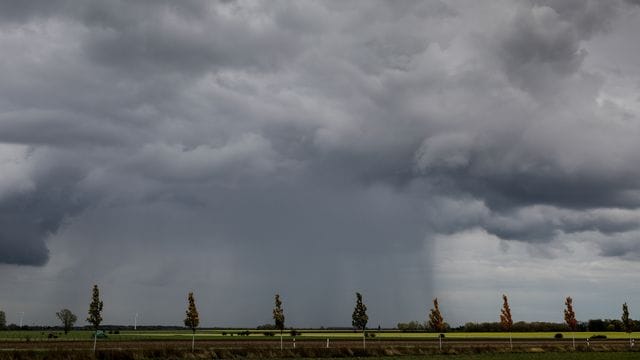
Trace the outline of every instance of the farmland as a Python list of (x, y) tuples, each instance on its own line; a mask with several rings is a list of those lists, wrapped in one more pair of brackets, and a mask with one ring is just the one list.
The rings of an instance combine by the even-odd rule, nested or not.
[[(196, 340), (227, 340), (248, 339), (258, 341), (262, 340), (267, 341), (279, 339), (279, 333), (272, 331), (263, 331), (252, 329), (217, 329), (213, 330), (198, 330), (195, 334)], [(107, 338), (100, 341), (147, 340), (191, 340), (192, 332), (188, 330), (122, 330), (117, 333), (107, 333)], [(92, 332), (87, 330), (75, 330), (66, 335), (60, 330), (51, 331), (47, 330), (25, 330), (9, 331), (0, 331), (0, 341), (49, 340), (49, 333), (59, 336), (56, 340), (84, 340), (92, 338)], [(321, 330), (313, 329), (309, 330), (301, 329), (295, 337), (296, 341), (315, 340), (358, 340), (362, 338), (362, 333), (346, 330)], [(385, 340), (394, 341), (422, 341), (437, 340), (437, 333), (412, 332), (403, 332), (391, 330), (370, 331), (371, 337), (366, 340), (372, 342)], [(445, 341), (483, 340), (492, 341), (508, 341), (510, 334), (505, 332), (451, 332), (445, 334)], [(574, 334), (576, 339), (584, 342), (588, 338), (598, 335), (603, 335), (612, 340), (618, 339), (625, 340), (629, 339), (629, 334), (622, 332), (561, 332), (564, 341), (570, 340)], [(511, 335), (514, 340), (553, 340), (557, 332), (515, 332)], [(288, 330), (283, 333), (284, 339), (291, 340), (293, 339)], [(640, 333), (632, 333), (633, 338), (640, 336)]]
[[(575, 359), (623, 359), (638, 358), (636, 347), (629, 348), (628, 334), (617, 332), (592, 333), (588, 332), (576, 333), (576, 350), (572, 347), (571, 333), (564, 333), (564, 339), (554, 339), (555, 333), (542, 332), (534, 333), (513, 333), (513, 351), (509, 345), (509, 333), (469, 333), (459, 332), (447, 333), (440, 351), (436, 333), (405, 333), (397, 331), (374, 331), (375, 337), (367, 337), (367, 350), (362, 350), (362, 334), (351, 331), (319, 330), (302, 330), (294, 339), (288, 332), (284, 333), (284, 350), (280, 350), (279, 335), (268, 331), (237, 329), (197, 330), (195, 337), (195, 355), (199, 358), (328, 358), (360, 357), (393, 359), (400, 357), (407, 360), (422, 358), (427, 355), (432, 359)], [(92, 332), (75, 330), (66, 335), (59, 331), (0, 331), (0, 359), (30, 358), (67, 359), (93, 357), (92, 346)], [(107, 333), (107, 338), (98, 340), (98, 358), (135, 358), (139, 359), (156, 358), (181, 358), (191, 355), (191, 330), (122, 330), (117, 333)], [(594, 335), (606, 335), (606, 339), (591, 340), (588, 345), (586, 339)]]

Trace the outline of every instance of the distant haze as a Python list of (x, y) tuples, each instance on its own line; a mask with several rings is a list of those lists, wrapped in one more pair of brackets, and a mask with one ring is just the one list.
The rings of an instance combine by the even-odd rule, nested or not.
[(57, 324), (55, 312), (69, 307), (84, 324), (93, 284), (101, 286), (106, 324), (133, 324), (135, 312), (143, 315), (139, 324), (182, 325), (189, 291), (194, 291), (202, 326), (254, 326), (270, 322), (275, 292), (282, 296), (287, 326), (350, 326), (356, 291), (363, 293), (372, 328), (414, 320), (425, 321), (433, 297), (438, 297), (445, 320), (454, 326), (469, 321), (498, 321), (502, 293), (508, 294), (514, 320), (562, 322), (563, 298), (572, 295), (578, 320), (620, 317), (621, 304), (628, 301), (632, 318), (640, 317), (640, 173), (640, 8), (637, 1), (608, 0), (378, 1), (140, 1), (13, 0), (0, 2), (0, 309), (16, 324), (24, 311), (24, 324)]

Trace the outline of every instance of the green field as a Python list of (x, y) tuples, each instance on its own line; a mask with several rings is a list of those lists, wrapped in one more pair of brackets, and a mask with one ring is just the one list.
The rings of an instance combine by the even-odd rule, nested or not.
[(372, 360), (376, 359), (395, 360), (422, 360), (426, 359), (443, 360), (520, 360), (616, 360), (639, 359), (638, 353), (625, 353), (620, 352), (616, 353), (545, 353), (541, 354), (531, 353), (503, 354), (489, 354), (467, 355), (434, 355), (418, 357), (414, 356), (391, 357), (373, 358), (361, 358)]
[[(66, 335), (59, 331), (51, 331), (35, 330), (25, 331), (20, 330), (16, 331), (0, 331), (0, 340), (8, 341), (33, 340), (41, 340), (48, 339), (49, 333), (55, 334), (59, 340), (83, 340), (91, 338), (93, 333), (89, 331), (72, 331)], [(182, 330), (126, 331), (122, 330), (119, 334), (107, 334), (108, 338), (101, 341), (116, 340), (171, 340), (190, 339), (192, 335), (189, 330)], [(246, 330), (238, 329), (232, 330), (198, 330), (195, 335), (196, 339), (207, 340), (239, 340), (243, 339), (260, 340), (270, 340), (279, 337), (279, 333), (273, 332), (276, 336), (265, 336), (265, 332), (250, 329), (250, 336), (237, 335)], [(351, 331), (311, 330), (300, 330), (301, 334), (295, 337), (299, 340), (319, 340), (326, 339), (339, 340), (360, 339), (363, 334)], [(383, 340), (433, 340), (438, 338), (436, 333), (406, 333), (395, 331), (371, 331), (376, 336), (368, 339), (368, 341)], [(511, 334), (503, 332), (480, 332), (476, 333), (452, 332), (446, 334), (445, 340), (507, 340)], [(606, 335), (608, 339), (629, 339), (629, 334), (622, 332), (575, 332), (575, 338), (582, 341), (594, 335)], [(553, 339), (556, 332), (524, 332), (522, 333), (511, 333), (512, 339)], [(573, 333), (563, 332), (564, 339), (571, 339)], [(284, 334), (284, 339), (292, 339), (287, 330)], [(631, 337), (636, 338), (640, 333), (633, 333)]]
[[(126, 331), (120, 330), (119, 334), (107, 333), (108, 338), (98, 340), (98, 353), (93, 353), (92, 331), (73, 331), (66, 335), (59, 331), (0, 331), (0, 360), (32, 359), (36, 360), (129, 359), (145, 360), (150, 359), (288, 359), (341, 358), (381, 360), (397, 359), (402, 360), (432, 359), (441, 360), (482, 360), (486, 359), (507, 360), (553, 360), (558, 359), (577, 360), (640, 359), (640, 349), (635, 347), (630, 349), (627, 341), (592, 341), (588, 347), (583, 339), (595, 334), (590, 332), (576, 333), (577, 346), (574, 350), (571, 344), (571, 333), (565, 333), (564, 341), (555, 341), (553, 332), (513, 333), (514, 343), (513, 350), (509, 345), (509, 333), (447, 333), (442, 350), (438, 347), (437, 334), (415, 333), (404, 333), (396, 331), (374, 331), (375, 337), (367, 339), (367, 349), (363, 349), (360, 342), (362, 334), (351, 331), (316, 330), (302, 330), (302, 334), (296, 337), (296, 348), (288, 332), (285, 333), (285, 348), (280, 350), (278, 333), (268, 337), (262, 331), (250, 330), (250, 335), (237, 335), (248, 331), (240, 329), (227, 330), (198, 330), (196, 334), (195, 352), (190, 349), (192, 333), (188, 330), (153, 330)], [(609, 340), (629, 339), (626, 333), (604, 332), (597, 335), (606, 335)], [(326, 339), (330, 339), (332, 344), (328, 349), (324, 345)], [(49, 334), (59, 336), (50, 340)]]

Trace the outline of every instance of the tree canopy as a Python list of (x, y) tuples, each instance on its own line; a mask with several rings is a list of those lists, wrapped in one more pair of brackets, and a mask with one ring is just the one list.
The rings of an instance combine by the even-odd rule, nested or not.
[(60, 320), (62, 322), (65, 334), (67, 334), (71, 329), (77, 320), (77, 316), (70, 311), (70, 310), (65, 308), (56, 313), (56, 315)]
[(428, 325), (429, 323), (429, 328), (436, 332), (443, 332), (445, 329), (445, 325), (444, 320), (439, 308), (438, 299), (434, 297), (433, 302), (434, 307), (430, 311)]
[(196, 308), (193, 292), (189, 292), (188, 297), (188, 307), (186, 311), (186, 317), (184, 321), (185, 326), (191, 329), (195, 333), (196, 328), (199, 326), (199, 317), (198, 312)]
[(368, 315), (366, 314), (367, 308), (363, 302), (362, 295), (356, 291), (356, 304), (352, 316), (352, 325), (357, 329), (364, 331), (368, 322)]
[(92, 292), (92, 300), (88, 312), (89, 317), (85, 320), (94, 326), (92, 327), (97, 330), (103, 319), (102, 318), (101, 313), (103, 309), (103, 303), (100, 299), (100, 294), (98, 286), (94, 284)]

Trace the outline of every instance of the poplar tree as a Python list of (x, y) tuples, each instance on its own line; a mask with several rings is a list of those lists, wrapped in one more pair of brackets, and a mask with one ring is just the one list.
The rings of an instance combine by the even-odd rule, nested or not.
[(445, 330), (445, 325), (444, 320), (440, 311), (438, 302), (437, 298), (433, 298), (433, 303), (434, 307), (430, 311), (428, 324), (431, 329), (438, 333), (439, 343), (439, 347), (442, 351), (442, 340), (443, 334), (441, 333)]
[(573, 347), (575, 350), (575, 331), (577, 327), (577, 321), (575, 316), (575, 312), (574, 312), (572, 303), (573, 301), (571, 297), (567, 297), (565, 301), (566, 308), (564, 311), (564, 318), (567, 325), (572, 332), (572, 341)]
[(193, 292), (188, 292), (188, 307), (186, 311), (186, 317), (184, 321), (185, 326), (192, 330), (192, 351), (194, 350), (195, 344), (195, 335), (196, 329), (199, 325), (199, 316), (196, 307)]
[(503, 301), (503, 305), (501, 311), (500, 318), (500, 322), (501, 326), (504, 330), (509, 332), (510, 348), (513, 349), (512, 338), (512, 330), (513, 322), (509, 305), (507, 296), (504, 294), (502, 295)]
[(366, 313), (367, 308), (365, 304), (364, 304), (362, 300), (362, 295), (356, 291), (356, 305), (353, 312), (352, 317), (352, 325), (357, 329), (361, 329), (363, 336), (363, 348), (366, 348), (365, 337), (365, 333), (366, 325), (368, 321), (368, 317)]
[(273, 310), (273, 317), (275, 324), (276, 329), (280, 330), (280, 343), (281, 351), (283, 348), (283, 332), (285, 325), (285, 318), (281, 300), (280, 299), (280, 295), (276, 293), (275, 298), (275, 306)]
[(102, 318), (101, 313), (103, 309), (103, 303), (100, 299), (100, 295), (98, 286), (94, 284), (92, 292), (92, 300), (88, 312), (89, 317), (85, 320), (94, 326), (94, 352), (96, 349), (97, 337), (97, 333), (100, 325), (103, 319)]
[(622, 306), (622, 318), (621, 316), (622, 324), (624, 329), (629, 335), (629, 340), (630, 346), (631, 348), (632, 344), (631, 334), (633, 331), (634, 324), (632, 319), (630, 318), (627, 303), (625, 302)]
[(6, 316), (4, 311), (0, 311), (0, 330), (4, 330), (6, 327)]

